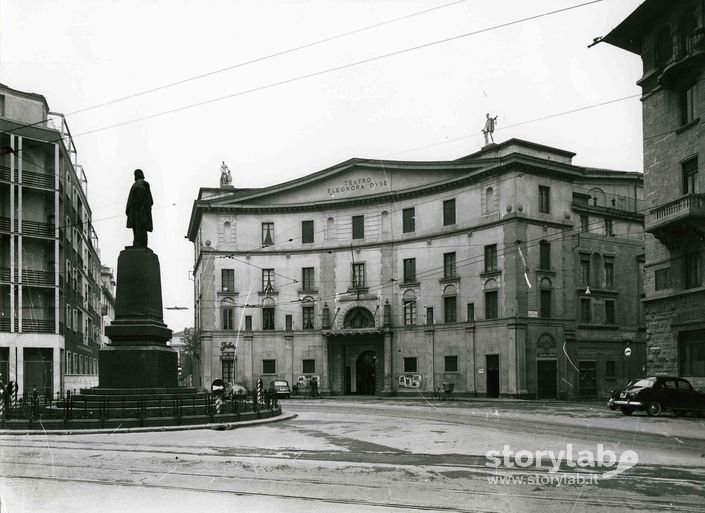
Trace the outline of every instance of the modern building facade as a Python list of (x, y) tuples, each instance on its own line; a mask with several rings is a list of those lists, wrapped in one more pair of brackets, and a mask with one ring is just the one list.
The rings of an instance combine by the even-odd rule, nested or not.
[(53, 394), (65, 390), (97, 385), (97, 365), (100, 340), (100, 264), (97, 251), (98, 240), (91, 221), (91, 213), (86, 194), (87, 183), (84, 171), (77, 161), (76, 149), (63, 116), (50, 111), (44, 96), (18, 91), (0, 84), (0, 371), (3, 381), (16, 381), (21, 395), (36, 385), (42, 393)]
[(428, 394), (452, 383), (455, 395), (598, 399), (626, 378), (641, 376), (644, 354), (644, 333), (640, 301), (643, 254), (642, 178), (640, 173), (593, 169), (571, 164), (574, 153), (513, 138), (454, 161), (409, 162), (354, 159), (286, 183), (259, 189), (202, 188), (193, 208), (187, 237), (194, 243), (195, 325), (193, 336), (200, 351), (200, 386), (207, 388), (215, 378), (242, 383), (250, 389), (256, 380), (287, 379), (291, 384), (319, 375), (322, 394)]
[(115, 318), (115, 294), (116, 286), (115, 275), (113, 269), (107, 266), (101, 266), (100, 275), (100, 294), (101, 316), (101, 325), (100, 329), (101, 341), (101, 347), (110, 343), (110, 339), (105, 334), (105, 327), (110, 325)]
[(705, 132), (701, 118), (705, 113), (705, 7), (701, 1), (686, 0), (668, 1), (647, 0), (602, 40), (642, 57), (644, 75), (636, 82), (642, 87), (642, 99), (645, 197), (646, 261), (644, 305), (647, 325), (648, 367), (649, 374), (670, 374), (688, 378), (696, 385), (705, 386), (705, 284), (703, 280), (703, 267), (705, 259), (705, 192), (702, 169), (705, 158)]

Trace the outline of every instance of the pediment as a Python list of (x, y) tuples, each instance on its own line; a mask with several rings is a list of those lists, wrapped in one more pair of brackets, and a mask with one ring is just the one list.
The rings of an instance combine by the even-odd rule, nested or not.
[(257, 189), (237, 190), (230, 194), (222, 194), (220, 198), (211, 201), (211, 206), (218, 207), (255, 205), (286, 206), (307, 205), (341, 201), (362, 200), (431, 187), (466, 176), (479, 166), (470, 163), (448, 162), (418, 162), (373, 161), (354, 159), (323, 171), (271, 187)]

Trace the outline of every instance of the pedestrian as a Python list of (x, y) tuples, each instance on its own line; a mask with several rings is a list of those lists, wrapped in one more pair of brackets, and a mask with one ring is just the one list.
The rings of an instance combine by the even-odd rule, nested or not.
[(314, 398), (319, 396), (320, 395), (318, 391), (318, 384), (317, 377), (313, 376), (311, 380), (311, 396)]
[(38, 397), (39, 393), (36, 384), (33, 385), (32, 396), (33, 404), (35, 404), (35, 406), (38, 402)]

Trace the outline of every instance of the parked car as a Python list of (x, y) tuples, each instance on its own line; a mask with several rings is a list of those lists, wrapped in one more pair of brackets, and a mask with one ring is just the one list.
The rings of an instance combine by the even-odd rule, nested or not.
[(248, 390), (242, 384), (226, 382), (225, 385), (225, 389), (224, 396), (231, 399), (236, 396), (242, 398), (248, 397)]
[(268, 393), (277, 397), (278, 398), (289, 398), (291, 394), (291, 390), (288, 381), (275, 379), (269, 383), (267, 390)]
[(696, 412), (705, 415), (705, 393), (696, 391), (686, 379), (669, 376), (657, 376), (631, 381), (623, 391), (613, 393), (607, 405), (613, 410), (620, 409), (624, 415), (630, 415), (635, 411), (645, 411), (651, 416), (658, 416), (665, 411), (670, 411), (679, 416), (687, 412)]

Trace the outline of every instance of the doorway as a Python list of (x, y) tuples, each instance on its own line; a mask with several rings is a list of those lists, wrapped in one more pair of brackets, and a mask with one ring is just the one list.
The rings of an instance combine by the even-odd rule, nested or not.
[(24, 380), (23, 384), (25, 393), (29, 392), (36, 385), (40, 395), (51, 395), (53, 392), (53, 375), (52, 371), (53, 361), (53, 350), (50, 348), (24, 348)]
[(360, 395), (374, 395), (376, 391), (376, 353), (373, 351), (363, 351), (358, 357), (356, 361), (356, 393)]
[(596, 366), (596, 361), (578, 361), (579, 375), (579, 399), (597, 399)]
[(557, 364), (556, 360), (537, 360), (537, 399), (557, 399)]
[(500, 391), (499, 357), (496, 353), (495, 355), (486, 355), (486, 397), (498, 398)]

